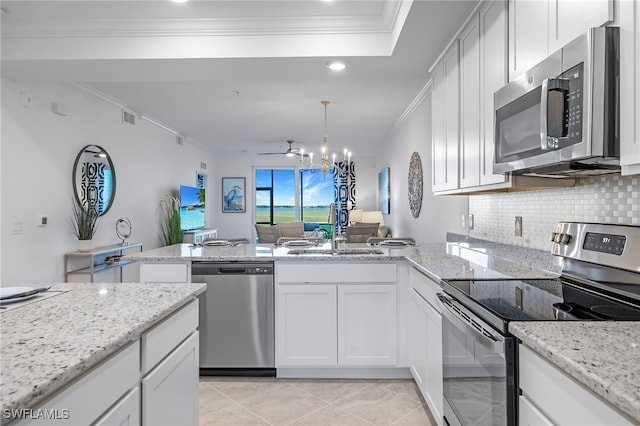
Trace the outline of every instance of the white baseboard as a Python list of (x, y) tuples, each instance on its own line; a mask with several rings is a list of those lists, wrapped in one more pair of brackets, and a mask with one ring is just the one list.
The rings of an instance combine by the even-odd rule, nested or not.
[(356, 368), (334, 368), (330, 367), (326, 368), (292, 368), (277, 368), (276, 373), (276, 377), (281, 378), (315, 378), (338, 379), (413, 379), (409, 368), (401, 367)]

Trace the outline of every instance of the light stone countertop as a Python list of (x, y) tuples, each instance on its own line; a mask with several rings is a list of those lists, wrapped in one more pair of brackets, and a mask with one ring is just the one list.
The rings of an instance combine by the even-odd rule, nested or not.
[(525, 344), (592, 391), (630, 417), (636, 422), (640, 424), (640, 324), (636, 322), (614, 322), (608, 321), (596, 322), (563, 321), (561, 322), (513, 322), (509, 324), (509, 331), (521, 340)]
[(54, 285), (50, 290), (62, 291), (56, 295), (5, 311), (0, 311), (0, 339), (2, 343), (0, 365), (0, 389), (1, 409), (33, 408), (52, 393), (69, 383), (129, 343), (139, 339), (144, 332), (195, 298), (206, 289), (206, 284), (156, 284), (152, 286), (138, 283), (106, 284), (67, 283)]
[[(289, 247), (276, 247), (272, 244), (246, 244), (235, 246), (210, 247), (187, 244), (178, 244), (126, 255), (122, 259), (153, 262), (208, 261), (293, 261), (307, 260), (331, 262), (340, 261), (376, 262), (382, 260), (400, 261), (407, 260), (433, 279), (479, 279), (486, 278), (493, 279), (516, 278), (523, 279), (554, 278), (559, 275), (503, 259), (486, 252), (481, 248), (470, 249), (453, 243), (436, 243), (402, 247), (373, 247), (383, 251), (382, 255), (361, 254), (353, 255), (306, 254), (302, 255), (289, 254)], [(373, 248), (364, 244), (350, 244), (342, 244), (340, 248)], [(329, 250), (328, 242), (323, 247), (313, 248), (316, 252), (318, 248)]]

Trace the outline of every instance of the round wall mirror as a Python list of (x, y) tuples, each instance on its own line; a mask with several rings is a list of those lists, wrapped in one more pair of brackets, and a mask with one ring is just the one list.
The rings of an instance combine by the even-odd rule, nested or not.
[(75, 160), (72, 177), (75, 197), (77, 202), (82, 206), (95, 208), (99, 215), (105, 214), (110, 208), (113, 202), (115, 196), (116, 186), (116, 179), (115, 170), (111, 159), (107, 152), (101, 147), (96, 145), (86, 145), (78, 154)]

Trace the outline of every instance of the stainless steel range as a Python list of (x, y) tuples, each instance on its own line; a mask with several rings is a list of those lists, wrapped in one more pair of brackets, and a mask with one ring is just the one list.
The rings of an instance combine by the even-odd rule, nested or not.
[(560, 222), (551, 237), (553, 254), (562, 257), (562, 275), (557, 279), (519, 280), (444, 280), (443, 286), (444, 293), (439, 294), (443, 318), (443, 359), (444, 417), (448, 425), (517, 425), (518, 412), (517, 401), (518, 390), (517, 373), (518, 364), (517, 339), (509, 333), (508, 326), (510, 321), (611, 321), (640, 320), (640, 227), (634, 226), (565, 222)]

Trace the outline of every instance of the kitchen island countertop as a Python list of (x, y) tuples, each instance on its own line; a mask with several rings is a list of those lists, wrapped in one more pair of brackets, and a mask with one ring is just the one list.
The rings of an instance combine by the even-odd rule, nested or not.
[(511, 322), (508, 330), (536, 352), (638, 423), (640, 423), (640, 349), (640, 323), (633, 321), (624, 321), (616, 322), (608, 321), (596, 322), (563, 321), (559, 322)]
[(54, 284), (50, 291), (54, 290), (59, 294), (16, 307), (0, 313), (0, 339), (2, 343), (0, 366), (0, 394), (2, 411), (15, 409), (32, 408), (56, 391), (85, 373), (129, 343), (138, 340), (143, 333), (195, 298), (206, 289), (206, 284), (156, 284), (152, 286), (138, 283), (101, 284), (75, 283)]

